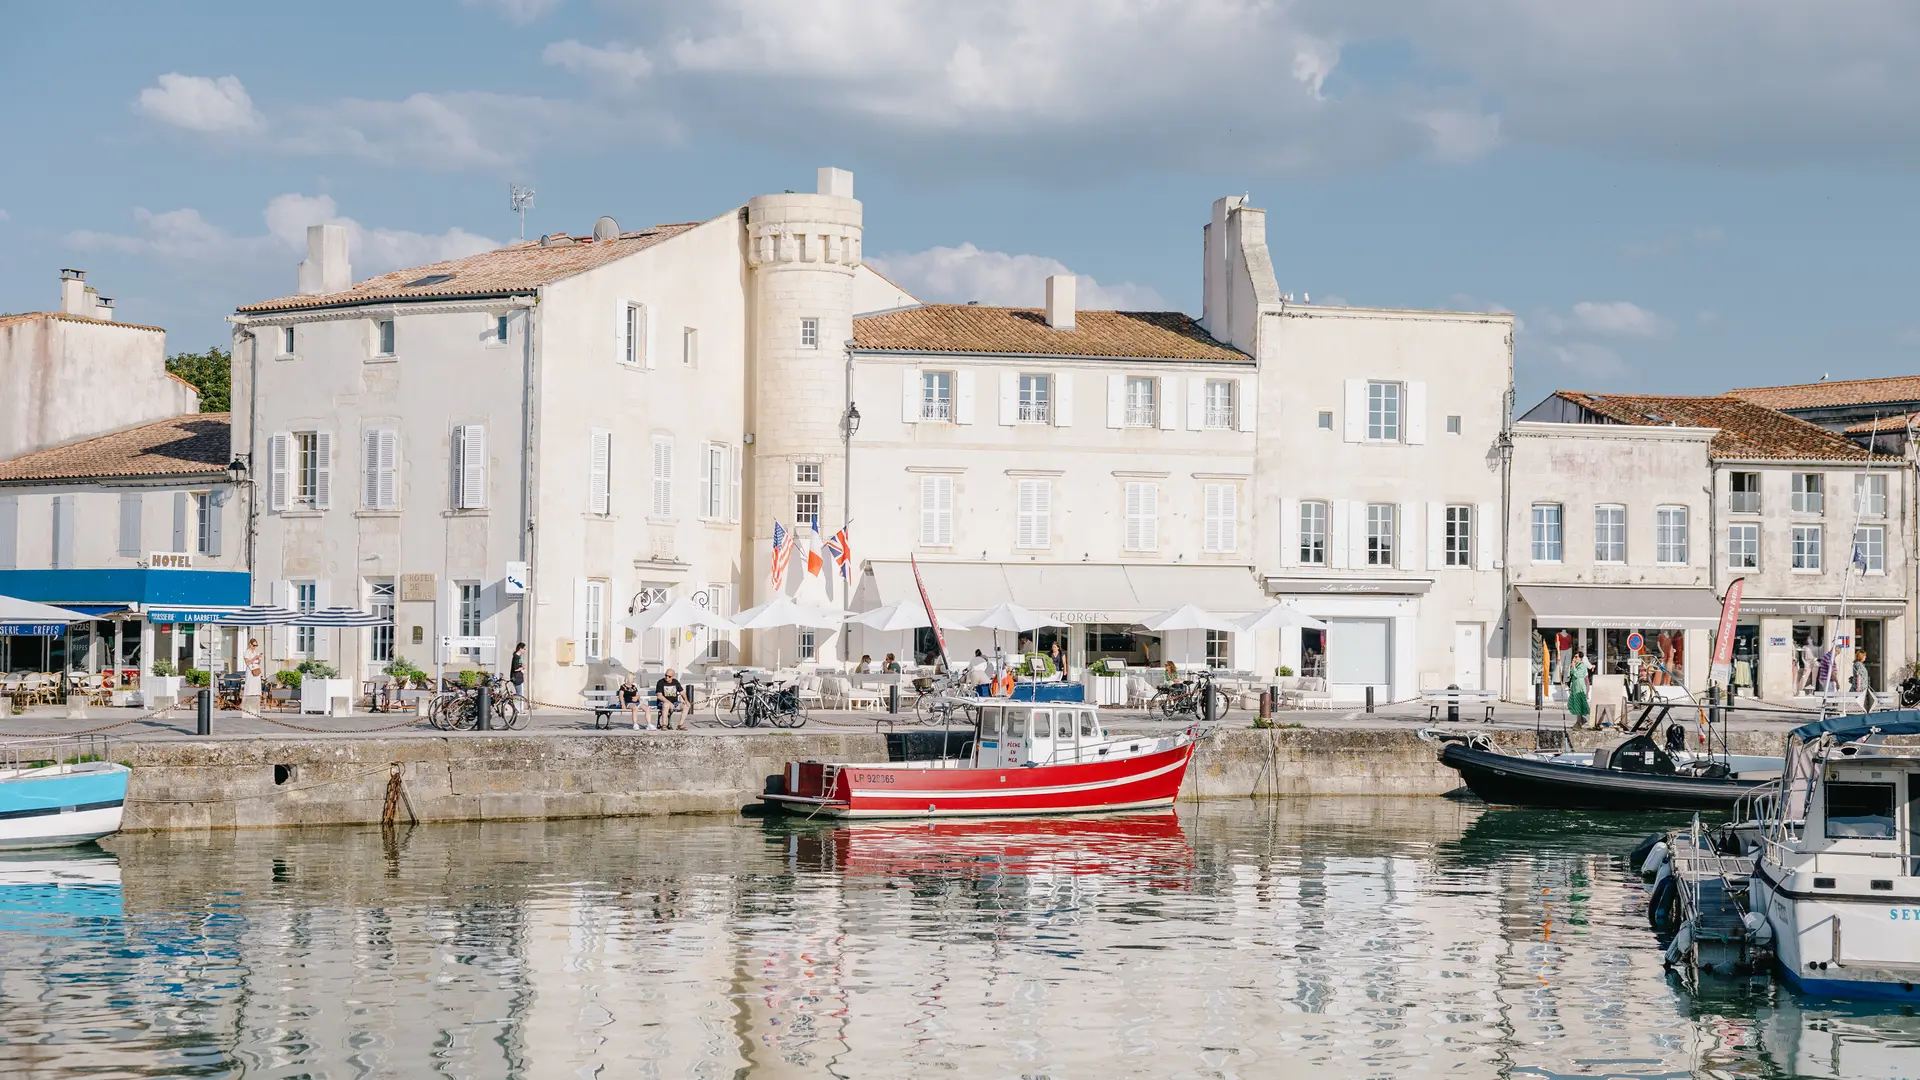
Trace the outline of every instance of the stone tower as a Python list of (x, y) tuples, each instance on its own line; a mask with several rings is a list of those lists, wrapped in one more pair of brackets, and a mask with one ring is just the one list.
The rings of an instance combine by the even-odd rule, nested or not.
[[(846, 518), (842, 489), (846, 466), (840, 425), (846, 406), (847, 355), (845, 343), (852, 335), (853, 285), (862, 250), (862, 205), (853, 198), (853, 174), (837, 168), (819, 168), (817, 192), (764, 195), (749, 200), (746, 225), (751, 300), (753, 377), (750, 561), (746, 565), (752, 577), (746, 589), (755, 604), (772, 598), (767, 576), (774, 520), (793, 527), (797, 494), (818, 495), (822, 536), (830, 536)], [(789, 571), (785, 592), (794, 592), (795, 568)]]

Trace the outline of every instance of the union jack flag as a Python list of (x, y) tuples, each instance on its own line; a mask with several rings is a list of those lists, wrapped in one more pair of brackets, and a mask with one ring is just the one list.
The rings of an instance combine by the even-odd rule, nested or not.
[(831, 556), (843, 579), (848, 579), (850, 572), (850, 543), (848, 537), (848, 526), (845, 525), (824, 543), (827, 554)]
[(770, 585), (775, 590), (781, 589), (792, 549), (791, 536), (781, 523), (775, 521), (772, 542), (772, 555), (770, 573)]

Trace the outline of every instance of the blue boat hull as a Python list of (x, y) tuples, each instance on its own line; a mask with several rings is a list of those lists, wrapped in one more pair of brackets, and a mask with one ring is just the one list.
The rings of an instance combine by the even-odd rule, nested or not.
[(120, 830), (130, 771), (124, 766), (103, 761), (34, 769), (0, 775), (0, 851), (69, 846), (91, 842)]

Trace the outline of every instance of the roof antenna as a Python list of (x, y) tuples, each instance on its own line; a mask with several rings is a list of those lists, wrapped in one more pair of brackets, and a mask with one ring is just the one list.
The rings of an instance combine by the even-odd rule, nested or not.
[(513, 184), (510, 189), (510, 200), (511, 210), (519, 215), (520, 223), (520, 241), (525, 242), (525, 233), (524, 228), (526, 211), (534, 207), (535, 189)]

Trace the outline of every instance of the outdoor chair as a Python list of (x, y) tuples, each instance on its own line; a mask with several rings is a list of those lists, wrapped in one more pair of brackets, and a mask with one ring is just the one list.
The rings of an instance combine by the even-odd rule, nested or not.
[(1144, 677), (1137, 675), (1127, 675), (1127, 705), (1132, 708), (1139, 708), (1147, 706), (1155, 695), (1155, 690)]
[(824, 701), (821, 691), (821, 676), (809, 674), (803, 676), (798, 680), (797, 687), (800, 703), (803, 708), (812, 707), (821, 707)]

